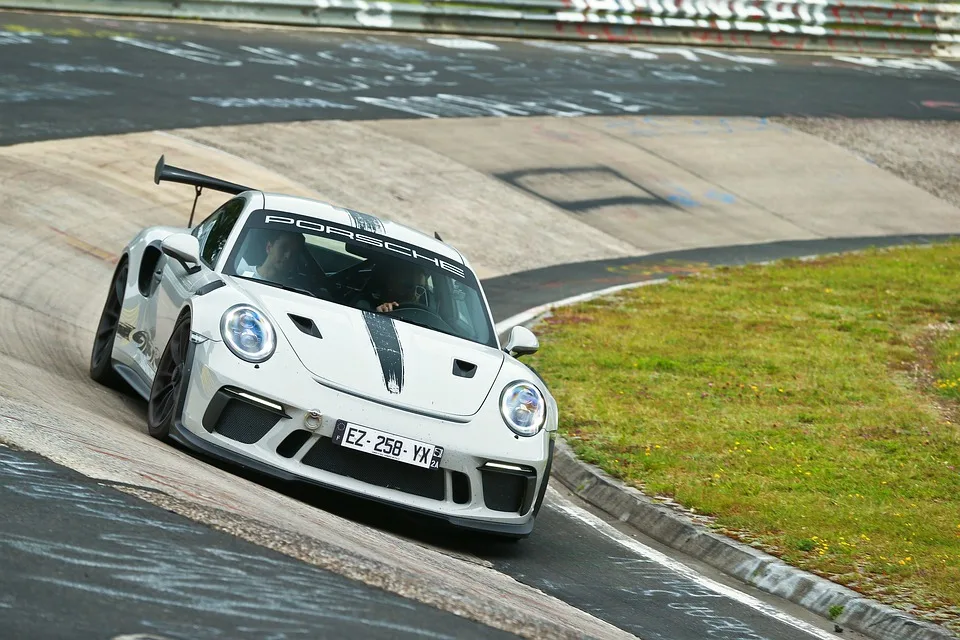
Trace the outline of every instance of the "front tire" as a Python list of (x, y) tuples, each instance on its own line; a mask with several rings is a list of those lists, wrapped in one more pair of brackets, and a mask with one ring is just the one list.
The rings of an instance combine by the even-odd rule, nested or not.
[(113, 368), (112, 353), (121, 313), (128, 273), (128, 262), (124, 259), (115, 272), (101, 315), (92, 347), (89, 374), (94, 381), (112, 388), (121, 388), (123, 381)]
[(183, 314), (177, 322), (160, 358), (149, 396), (147, 410), (147, 425), (150, 436), (167, 441), (182, 413), (182, 399), (189, 375), (189, 361), (188, 356), (191, 332), (189, 315)]

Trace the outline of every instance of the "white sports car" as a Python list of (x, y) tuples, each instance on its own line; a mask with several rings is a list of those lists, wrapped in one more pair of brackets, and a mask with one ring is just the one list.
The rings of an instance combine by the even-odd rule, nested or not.
[(455, 525), (519, 539), (530, 534), (548, 483), (558, 412), (556, 402), (539, 376), (515, 358), (539, 348), (533, 333), (522, 327), (513, 328), (505, 345), (500, 344), (483, 290), (465, 258), (447, 243), (401, 225), (310, 199), (264, 192), (164, 164), (160, 157), (154, 182), (172, 181), (229, 193), (235, 196), (194, 227), (158, 227), (145, 228), (123, 250), (107, 296), (92, 349), (90, 376), (103, 384), (128, 384), (147, 400), (148, 433), (276, 477), (298, 479), (446, 519)]

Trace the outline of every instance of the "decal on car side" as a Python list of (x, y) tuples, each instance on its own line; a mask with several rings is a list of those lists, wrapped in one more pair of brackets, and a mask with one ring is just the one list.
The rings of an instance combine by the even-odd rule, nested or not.
[(152, 367), (156, 368), (161, 356), (161, 352), (154, 344), (154, 334), (143, 330), (139, 330), (132, 333), (130, 340), (136, 344), (138, 348), (147, 358)]
[(401, 392), (404, 379), (403, 354), (398, 335), (392, 319), (384, 315), (369, 311), (362, 311), (362, 313), (371, 342), (380, 362), (385, 385), (389, 393), (397, 394)]

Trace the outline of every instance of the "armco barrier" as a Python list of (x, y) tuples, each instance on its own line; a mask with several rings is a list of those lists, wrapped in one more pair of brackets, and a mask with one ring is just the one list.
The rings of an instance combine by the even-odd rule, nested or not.
[(877, 54), (960, 57), (960, 4), (897, 4), (874, 0), (821, 0), (770, 2), (750, 0), (422, 0), (418, 2), (341, 0), (0, 0), (0, 8), (66, 11), (86, 13), (351, 28), (603, 41), (687, 44)]

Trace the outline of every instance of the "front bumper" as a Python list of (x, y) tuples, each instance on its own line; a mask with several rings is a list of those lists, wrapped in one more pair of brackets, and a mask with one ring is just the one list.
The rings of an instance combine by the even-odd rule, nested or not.
[[(498, 408), (486, 406), (469, 418), (441, 419), (391, 407), (320, 384), (286, 349), (258, 366), (238, 360), (220, 341), (208, 340), (195, 345), (180, 421), (173, 436), (178, 442), (213, 456), (284, 480), (299, 480), (444, 519), (458, 527), (520, 537), (533, 531), (537, 495), (541, 495), (552, 447), (546, 430), (531, 438), (518, 438), (503, 424)], [(345, 421), (444, 447), (439, 469), (427, 469), (339, 446), (330, 439), (338, 421)]]

